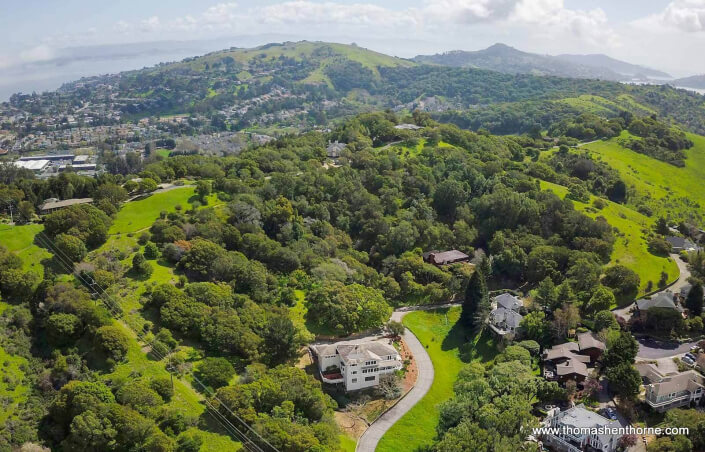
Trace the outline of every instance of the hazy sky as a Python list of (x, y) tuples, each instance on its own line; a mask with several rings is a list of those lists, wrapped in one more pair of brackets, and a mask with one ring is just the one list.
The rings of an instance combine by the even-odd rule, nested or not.
[(677, 76), (705, 73), (705, 0), (390, 0), (326, 1), (304, 0), (283, 1), (265, 0), (241, 0), (234, 2), (179, 0), (122, 0), (111, 2), (90, 0), (0, 0), (0, 43), (0, 77), (10, 78), (19, 68), (67, 57), (65, 48), (112, 44), (179, 40), (184, 41), (220, 40), (236, 46), (241, 41), (245, 44), (278, 36), (300, 39), (354, 42), (373, 49), (403, 57), (455, 49), (476, 50), (500, 41), (526, 51), (554, 54), (561, 53), (600, 53), (665, 70)]

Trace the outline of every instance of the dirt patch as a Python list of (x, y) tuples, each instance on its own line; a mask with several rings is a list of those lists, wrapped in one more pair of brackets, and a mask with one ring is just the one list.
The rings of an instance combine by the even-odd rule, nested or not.
[(335, 420), (340, 428), (341, 432), (353, 438), (358, 439), (364, 432), (367, 429), (368, 425), (366, 421), (358, 416), (354, 413), (346, 411), (336, 411), (334, 414)]

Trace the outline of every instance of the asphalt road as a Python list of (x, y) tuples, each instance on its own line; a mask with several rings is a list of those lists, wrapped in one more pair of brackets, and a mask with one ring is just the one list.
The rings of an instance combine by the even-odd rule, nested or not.
[(690, 348), (698, 343), (697, 341), (680, 344), (668, 341), (660, 341), (650, 338), (641, 337), (636, 340), (639, 342), (639, 350), (637, 354), (637, 358), (648, 359), (655, 359), (672, 357), (686, 353), (690, 351)]

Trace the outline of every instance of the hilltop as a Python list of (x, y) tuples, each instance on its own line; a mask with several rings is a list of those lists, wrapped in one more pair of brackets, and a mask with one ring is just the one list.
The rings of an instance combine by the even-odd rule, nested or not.
[(555, 56), (524, 52), (504, 44), (499, 43), (478, 51), (462, 51), (458, 50), (434, 55), (419, 55), (413, 59), (418, 62), (460, 67), (472, 67), (514, 74), (548, 75), (575, 78), (595, 78), (605, 80), (619, 81), (636, 77), (671, 78), (667, 73), (617, 60), (602, 54), (590, 55), (561, 55)]

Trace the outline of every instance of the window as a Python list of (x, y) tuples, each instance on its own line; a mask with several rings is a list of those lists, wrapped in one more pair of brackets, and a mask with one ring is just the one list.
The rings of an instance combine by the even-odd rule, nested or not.
[(368, 381), (373, 381), (375, 380), (375, 376), (371, 376), (369, 377), (365, 377), (365, 381), (367, 382)]
[(357, 383), (357, 378), (354, 378), (350, 381), (353, 383)]
[(352, 375), (358, 374), (357, 373), (357, 371), (352, 371)]

